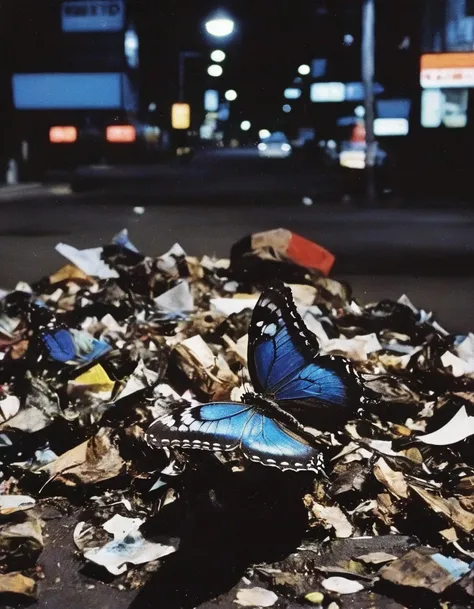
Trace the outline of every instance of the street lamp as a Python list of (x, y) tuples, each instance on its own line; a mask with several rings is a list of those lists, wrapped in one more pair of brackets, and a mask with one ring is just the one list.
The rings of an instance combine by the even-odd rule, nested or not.
[(305, 64), (303, 64), (298, 67), (298, 73), (301, 75), (307, 75), (309, 74), (311, 70), (309, 65)]
[(214, 77), (218, 77), (222, 75), (223, 71), (222, 67), (217, 64), (213, 64), (208, 67), (207, 71), (210, 76)]
[(284, 104), (282, 108), (283, 112), (287, 113), (291, 112), (291, 105), (287, 104)]
[(242, 120), (240, 127), (242, 131), (249, 131), (251, 127), (251, 125), (250, 121), (246, 120), (244, 120), (243, 122)]
[(237, 99), (237, 92), (234, 90), (229, 90), (225, 92), (225, 99), (228, 101), (233, 101)]
[(205, 24), (206, 31), (212, 36), (219, 38), (223, 38), (229, 36), (234, 30), (234, 21), (226, 17), (216, 17), (207, 21)]
[(221, 50), (217, 49), (213, 51), (212, 52), (210, 56), (211, 60), (216, 63), (219, 63), (225, 60), (226, 54)]

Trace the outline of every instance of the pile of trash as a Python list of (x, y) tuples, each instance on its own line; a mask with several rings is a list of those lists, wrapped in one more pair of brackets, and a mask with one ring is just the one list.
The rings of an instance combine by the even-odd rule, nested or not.
[[(51, 511), (75, 521), (71, 532), (77, 569), (115, 588), (145, 589), (182, 568), (180, 584), (186, 594), (186, 565), (205, 570), (212, 553), (243, 571), (241, 579), (226, 595), (240, 606), (270, 607), (285, 598), (335, 609), (351, 598), (352, 606), (373, 606), (383, 598), (431, 607), (446, 601), (468, 607), (474, 596), (474, 334), (453, 335), (406, 297), (363, 305), (354, 298), (349, 286), (328, 277), (335, 258), (322, 248), (281, 229), (247, 237), (232, 247), (230, 259), (189, 257), (178, 244), (157, 258), (142, 255), (123, 231), (107, 246), (82, 250), (60, 243), (56, 249), (68, 262), (55, 273), (31, 285), (21, 282), (0, 301), (0, 593), (30, 599), (51, 583), (41, 567), (41, 553), (48, 544), (48, 515)], [(221, 453), (151, 450), (143, 436), (153, 420), (177, 408), (218, 400), (237, 400), (248, 387), (247, 334), (253, 309), (267, 280), (277, 276), (291, 287), (295, 303), (308, 329), (316, 335), (322, 354), (342, 355), (351, 361), (364, 389), (364, 398), (352, 418), (336, 426), (316, 420), (310, 425), (325, 455), (327, 476), (304, 473), (284, 473)], [(209, 587), (209, 598), (226, 591)]]

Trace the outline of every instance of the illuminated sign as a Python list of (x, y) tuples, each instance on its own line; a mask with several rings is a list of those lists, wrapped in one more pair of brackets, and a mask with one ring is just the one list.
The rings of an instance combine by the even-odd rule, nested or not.
[(124, 25), (124, 4), (123, 0), (78, 0), (74, 1), (66, 1), (61, 6), (61, 12), (62, 30), (65, 32), (82, 32), (119, 31), (123, 29)]
[(345, 87), (344, 83), (338, 82), (330, 82), (326, 83), (312, 83), (310, 89), (310, 98), (312, 102), (342, 102), (345, 98)]
[(409, 121), (405, 118), (377, 118), (374, 122), (374, 134), (379, 137), (382, 136), (406, 136), (409, 131)]
[(122, 107), (122, 94), (124, 79), (122, 73), (35, 73), (31, 74), (14, 74), (12, 79), (14, 104), (16, 109), (21, 110), (75, 109), (117, 109)]
[(459, 88), (474, 87), (474, 52), (468, 52), (464, 53), (450, 53), (426, 54), (421, 56), (420, 75), (420, 83), (423, 88)]
[(175, 129), (188, 129), (190, 126), (190, 105), (186, 103), (174, 103), (172, 106), (172, 127)]

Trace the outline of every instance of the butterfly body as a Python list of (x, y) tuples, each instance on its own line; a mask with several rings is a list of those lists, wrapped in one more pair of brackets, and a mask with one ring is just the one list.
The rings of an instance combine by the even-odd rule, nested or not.
[(323, 466), (322, 454), (313, 446), (312, 438), (305, 429), (300, 413), (310, 413), (310, 419), (330, 410), (352, 411), (355, 384), (349, 362), (341, 358), (318, 355), (319, 346), (315, 337), (306, 328), (294, 305), (290, 290), (278, 283), (263, 292), (254, 310), (249, 331), (249, 371), (255, 391), (244, 394), (241, 402), (219, 402), (189, 407), (178, 413), (173, 413), (157, 419), (147, 432), (147, 441), (151, 446), (220, 451), (240, 450), (248, 459), (284, 470), (321, 472)]

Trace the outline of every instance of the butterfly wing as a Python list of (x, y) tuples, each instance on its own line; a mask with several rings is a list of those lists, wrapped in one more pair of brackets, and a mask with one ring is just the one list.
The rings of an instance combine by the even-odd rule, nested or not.
[(296, 308), (290, 290), (280, 283), (275, 283), (263, 292), (254, 310), (249, 331), (249, 351), (248, 358), (250, 375), (255, 388), (260, 393), (270, 395), (279, 402), (297, 402), (304, 399), (306, 405), (337, 406), (348, 409), (357, 404), (360, 393), (357, 381), (349, 361), (342, 357), (318, 355), (319, 345), (314, 334), (307, 329)]
[(228, 403), (213, 403), (188, 407), (179, 412), (166, 415), (155, 420), (146, 433), (146, 440), (151, 446), (160, 447), (176, 447), (216, 451), (225, 451), (232, 450), (238, 447), (245, 430), (254, 412), (251, 407), (242, 403), (230, 402)]
[(255, 412), (247, 425), (242, 437), (241, 448), (246, 457), (253, 461), (258, 462), (264, 465), (276, 467), (282, 470), (303, 471), (313, 471), (317, 473), (325, 470), (322, 453), (310, 445), (305, 439), (289, 429), (281, 423), (259, 412)]
[(189, 407), (177, 414), (170, 414), (159, 418), (151, 425), (146, 434), (148, 444), (155, 447), (174, 447), (215, 451), (228, 451), (240, 448), (245, 456), (255, 462), (285, 470), (318, 472), (322, 470), (323, 462), (321, 453), (309, 445), (307, 441), (278, 422), (245, 404), (234, 402), (228, 403), (213, 403)]
[(64, 363), (75, 359), (75, 349), (72, 337), (69, 331), (64, 329), (59, 329), (43, 334), (42, 338), (50, 357), (54, 360)]

